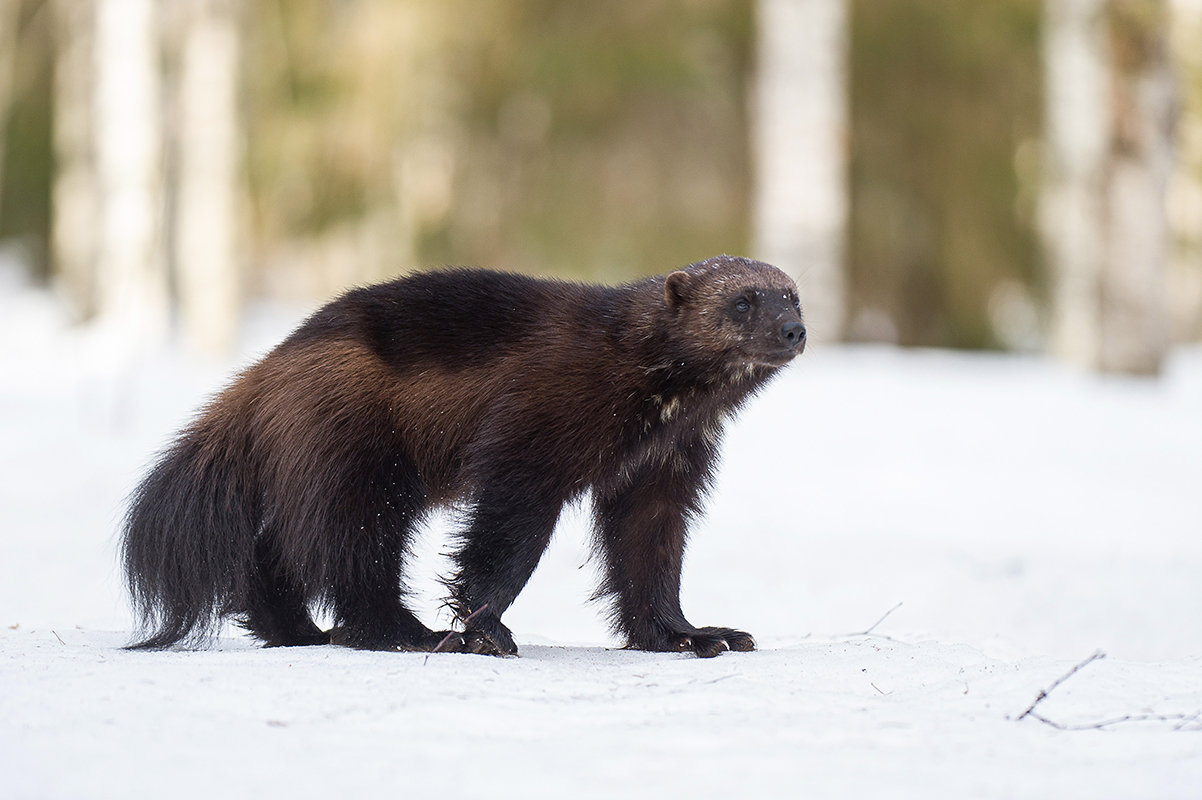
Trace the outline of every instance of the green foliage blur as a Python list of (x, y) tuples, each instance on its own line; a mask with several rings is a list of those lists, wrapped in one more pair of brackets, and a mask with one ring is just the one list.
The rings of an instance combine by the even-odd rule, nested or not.
[(6, 119), (0, 107), (0, 122), (6, 126), (1, 140), (5, 146), (2, 185), (0, 189), (0, 240), (17, 239), (28, 257), (38, 278), (46, 278), (48, 274), (47, 244), (49, 240), (51, 177), (53, 168), (52, 113), (53, 48), (49, 2), (45, 0), (2, 0), (18, 4), (16, 48), (9, 56), (12, 60), (12, 100)]
[(1042, 0), (967, 2), (960, 0), (854, 0), (851, 45), (852, 148), (850, 174), (852, 199), (848, 264), (852, 286), (852, 310), (874, 308), (888, 313), (903, 344), (978, 348), (998, 346), (988, 312), (991, 296), (1006, 280), (1026, 287), (1037, 296), (1044, 292), (1036, 228), (1042, 96), (1040, 42)]
[(415, 266), (464, 263), (609, 281), (661, 271), (720, 252), (745, 252), (748, 240), (749, 172), (745, 102), (751, 43), (751, 2), (652, 0), (582, 3), (565, 0), (448, 0), (441, 4), (275, 0), (255, 4), (249, 32), (250, 169), (260, 228), (269, 237), (307, 234), (363, 217), (381, 206), (406, 203), (402, 161), (415, 154), (419, 161), (431, 136), (450, 146), (452, 176), (441, 208), (419, 210)]
[[(262, 271), (279, 251), (348, 230), (392, 231), (380, 238), (383, 266), (368, 279), (441, 264), (471, 264), (608, 282), (659, 272), (721, 252), (746, 253), (750, 244), (751, 178), (748, 110), (754, 53), (753, 0), (615, 0), (605, 3), (529, 0), (250, 0), (243, 7), (245, 157), (249, 191), (249, 269)], [(999, 347), (988, 316), (991, 298), (1002, 283), (1019, 284), (1038, 298), (1043, 290), (1033, 218), (1039, 180), (1041, 0), (850, 0), (850, 212), (847, 255), (851, 312), (878, 310), (889, 316), (903, 345)], [(21, 236), (46, 253), (52, 174), (53, 28), (48, 0), (20, 0), (22, 7), (14, 98), (6, 123), (6, 168), (0, 193), (0, 237)]]

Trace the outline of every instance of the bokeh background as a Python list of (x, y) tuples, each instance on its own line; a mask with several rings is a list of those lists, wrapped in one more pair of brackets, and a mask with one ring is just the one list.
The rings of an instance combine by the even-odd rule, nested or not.
[(1155, 375), (1170, 347), (1202, 337), (1202, 0), (615, 0), (606, 3), (530, 0), (6, 0), (0, 6), (0, 239), (7, 260), (66, 298), (76, 323), (107, 331), (115, 349), (179, 340), (200, 354), (221, 355), (235, 342), (246, 304), (265, 297), (312, 305), (350, 286), (445, 264), (465, 264), (614, 282), (666, 270), (725, 251), (777, 262), (800, 280), (814, 342), (885, 341), (904, 345), (1047, 351), (1090, 368)]

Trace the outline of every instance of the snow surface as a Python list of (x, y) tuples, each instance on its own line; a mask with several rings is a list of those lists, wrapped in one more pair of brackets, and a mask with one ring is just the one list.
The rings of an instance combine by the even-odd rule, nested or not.
[[(754, 402), (728, 432), (723, 469), (705, 519), (694, 529), (684, 575), (683, 606), (695, 624), (736, 626), (754, 632), (762, 649), (708, 659), (617, 650), (588, 597), (595, 573), (587, 555), (587, 508), (569, 510), (537, 574), (506, 617), (522, 648), (521, 658), (367, 653), (327, 647), (262, 650), (232, 629), (206, 652), (123, 652), (131, 624), (115, 562), (115, 535), (126, 497), (156, 452), (204, 399), (296, 322), (298, 315), (262, 309), (248, 318), (244, 354), (235, 364), (206, 364), (173, 351), (117, 360), (97, 333), (70, 329), (54, 298), (0, 272), (0, 797), (613, 797), (1202, 797), (1202, 557), (1202, 349), (1180, 351), (1159, 381), (1082, 375), (1039, 358), (816, 345)], [(449, 517), (431, 523), (412, 574), (421, 615), (445, 626), (436, 583)], [(1056, 724), (1087, 726), (1127, 717), (1170, 717), (1063, 731), (1023, 714), (1040, 693), (1099, 648), (1106, 653), (1052, 690), (1035, 713)]]

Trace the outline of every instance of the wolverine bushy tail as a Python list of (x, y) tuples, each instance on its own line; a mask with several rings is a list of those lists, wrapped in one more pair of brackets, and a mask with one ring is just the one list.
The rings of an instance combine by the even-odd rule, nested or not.
[(197, 423), (185, 431), (136, 490), (124, 526), (122, 553), (127, 584), (139, 623), (139, 640), (128, 646), (132, 649), (159, 649), (180, 643), (199, 645), (212, 636), (221, 616), (242, 610), (254, 559), (254, 540), (259, 523), (252, 471), (245, 448), (223, 436), (206, 431)]

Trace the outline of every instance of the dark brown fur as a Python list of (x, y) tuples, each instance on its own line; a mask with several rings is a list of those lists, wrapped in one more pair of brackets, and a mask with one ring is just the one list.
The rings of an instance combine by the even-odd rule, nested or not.
[[(128, 584), (149, 636), (135, 646), (155, 648), (204, 638), (222, 616), (232, 616), (269, 646), (333, 642), (369, 649), (451, 650), (511, 654), (517, 648), (501, 618), (537, 566), (564, 504), (591, 491), (598, 550), (605, 566), (598, 596), (612, 599), (612, 625), (633, 649), (694, 651), (703, 656), (755, 647), (751, 635), (727, 628), (694, 628), (679, 607), (680, 574), (687, 527), (711, 481), (725, 419), (805, 346), (796, 289), (788, 276), (765, 264), (723, 255), (672, 274), (610, 289), (474, 270), (425, 273), (349, 293), (319, 311), (262, 361), (248, 369), (185, 429), (139, 488), (125, 525), (124, 554)], [(462, 633), (431, 632), (404, 606), (400, 575), (412, 532), (431, 507), (460, 502), (470, 509), (447, 582), (452, 607), (467, 629)], [(315, 602), (333, 610), (335, 629), (321, 632), (308, 613)]]

